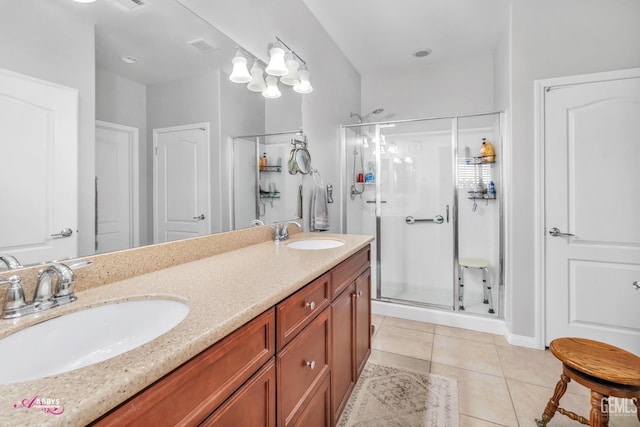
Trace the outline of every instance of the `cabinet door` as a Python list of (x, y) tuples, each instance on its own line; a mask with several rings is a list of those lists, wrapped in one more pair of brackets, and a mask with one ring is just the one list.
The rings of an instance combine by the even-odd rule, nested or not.
[(233, 427), (239, 426), (248, 427), (276, 427), (276, 396), (275, 361), (272, 359), (227, 401), (200, 425), (202, 426)]
[(355, 303), (356, 307), (355, 312), (355, 365), (357, 369), (357, 373), (356, 378), (358, 378), (367, 360), (371, 350), (371, 282), (370, 267), (355, 280)]
[(310, 399), (305, 405), (299, 417), (294, 424), (295, 427), (327, 427), (331, 426), (330, 397), (330, 379), (329, 372), (327, 372), (323, 381), (314, 390)]
[(326, 308), (276, 356), (277, 364), (277, 384), (278, 394), (277, 399), (278, 425), (283, 426), (295, 425), (297, 419), (309, 401), (312, 392), (329, 370), (330, 340), (331, 325), (330, 310)]
[(333, 418), (335, 423), (341, 414), (348, 399), (355, 382), (355, 369), (353, 356), (354, 342), (354, 330), (353, 326), (354, 312), (354, 285), (352, 284), (341, 293), (334, 301), (331, 306), (332, 316), (332, 338), (331, 373), (332, 378), (331, 385), (331, 399), (332, 403), (331, 408)]

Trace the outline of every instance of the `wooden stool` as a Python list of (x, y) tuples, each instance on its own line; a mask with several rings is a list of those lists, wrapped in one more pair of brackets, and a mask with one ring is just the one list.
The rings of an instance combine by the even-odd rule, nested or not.
[[(637, 417), (640, 422), (640, 357), (619, 348), (603, 343), (591, 340), (578, 338), (559, 338), (552, 341), (549, 348), (552, 354), (563, 363), (563, 372), (552, 396), (548, 403), (540, 420), (536, 420), (538, 427), (546, 426), (557, 411), (573, 420), (592, 427), (608, 427), (609, 415), (608, 397), (630, 398), (634, 401)], [(591, 390), (591, 408), (589, 420), (583, 417), (559, 407), (559, 402), (572, 379)]]

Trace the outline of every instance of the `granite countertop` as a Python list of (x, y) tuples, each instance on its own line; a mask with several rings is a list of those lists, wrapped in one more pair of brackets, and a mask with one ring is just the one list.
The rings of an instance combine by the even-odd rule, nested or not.
[[(278, 243), (269, 241), (257, 244), (79, 292), (78, 301), (32, 317), (28, 316), (15, 320), (0, 320), (0, 337), (23, 328), (29, 324), (82, 309), (113, 302), (151, 298), (161, 298), (182, 301), (189, 305), (189, 313), (182, 322), (165, 334), (129, 352), (90, 366), (43, 379), (8, 385), (0, 385), (0, 425), (84, 425), (99, 417), (218, 341), (370, 243), (374, 239), (368, 236), (321, 233), (295, 233), (290, 241)], [(336, 248), (319, 250), (301, 250), (288, 248), (287, 244), (298, 239), (333, 239), (345, 241), (345, 245)], [(35, 397), (58, 401), (63, 412), (57, 415), (29, 404)], [(47, 354), (42, 354), (42, 363), (47, 363)]]

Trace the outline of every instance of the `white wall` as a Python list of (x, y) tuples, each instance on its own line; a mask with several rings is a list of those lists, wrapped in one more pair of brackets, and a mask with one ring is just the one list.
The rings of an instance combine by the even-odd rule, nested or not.
[(370, 121), (390, 120), (446, 116), (493, 111), (494, 107), (493, 75), (494, 71), (492, 55), (466, 58), (457, 62), (436, 64), (404, 70), (392, 70), (381, 72), (367, 73), (362, 76), (362, 113), (365, 114), (377, 108), (384, 108), (384, 113), (370, 117)]
[(535, 258), (533, 229), (535, 216), (534, 193), (534, 81), (538, 79), (640, 67), (640, 2), (632, 0), (539, 0), (514, 2), (512, 12), (512, 125), (512, 150), (511, 205), (508, 209), (514, 214), (507, 220), (511, 235), (512, 252), (507, 261), (511, 265), (512, 291), (511, 308), (513, 315), (510, 327), (512, 334), (533, 338), (535, 333), (534, 278), (534, 262)]
[(100, 120), (135, 127), (139, 132), (139, 190), (140, 222), (139, 226), (140, 234), (140, 245), (153, 244), (153, 234), (149, 232), (152, 228), (153, 223), (151, 213), (148, 209), (147, 200), (152, 197), (152, 183), (148, 181), (151, 175), (147, 169), (148, 158), (151, 154), (147, 144), (146, 86), (130, 80), (106, 70), (97, 68), (96, 73), (96, 120)]
[(0, 16), (0, 67), (73, 88), (79, 89), (79, 164), (78, 185), (79, 201), (78, 250), (80, 254), (93, 253), (95, 226), (93, 218), (94, 207), (95, 145), (95, 65), (94, 44), (95, 34), (93, 25), (61, 14), (57, 4), (33, 0), (3, 1)]

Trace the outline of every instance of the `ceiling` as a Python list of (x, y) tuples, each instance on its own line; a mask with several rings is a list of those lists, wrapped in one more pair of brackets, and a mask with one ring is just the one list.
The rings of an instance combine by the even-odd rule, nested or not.
[[(153, 84), (200, 74), (205, 70), (229, 65), (236, 48), (235, 43), (211, 25), (174, 0), (106, 0), (87, 4), (64, 0), (41, 2), (37, 0), (32, 0), (43, 14), (47, 9), (59, 8), (95, 25), (96, 43), (96, 63), (100, 67), (143, 84)], [(188, 43), (200, 39), (204, 40), (211, 47), (211, 51), (205, 53)], [(139, 61), (135, 64), (127, 64), (121, 60), (121, 56), (133, 56)]]
[[(389, 69), (453, 61), (460, 58), (479, 56), (491, 53), (505, 31), (508, 21), (510, 0), (302, 0), (361, 74)], [(417, 59), (411, 54), (422, 49), (432, 49), (432, 55)]]

